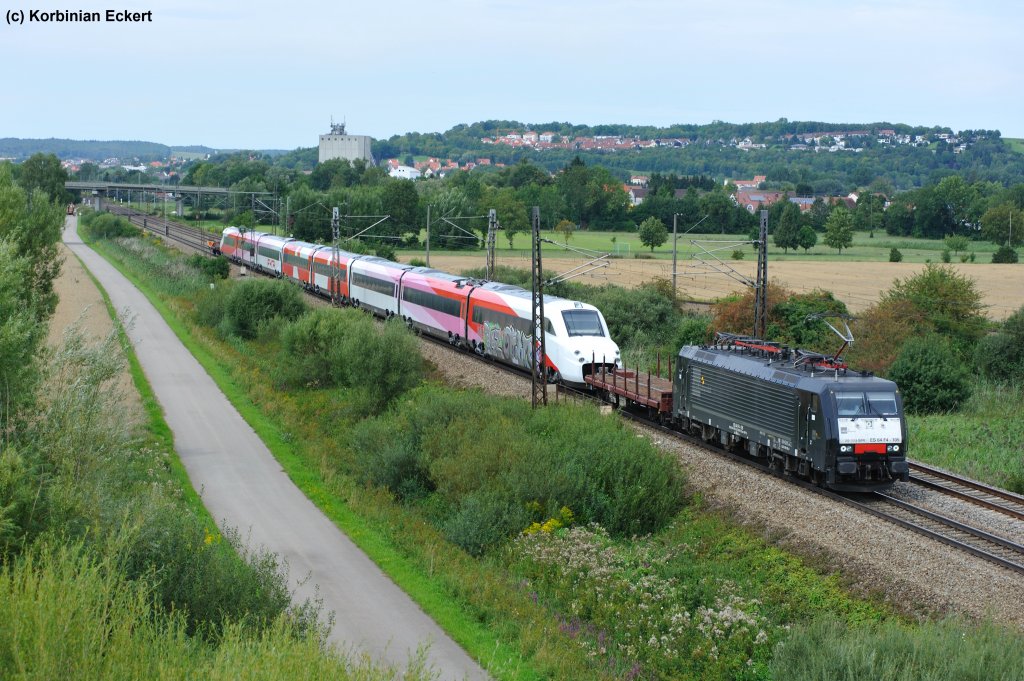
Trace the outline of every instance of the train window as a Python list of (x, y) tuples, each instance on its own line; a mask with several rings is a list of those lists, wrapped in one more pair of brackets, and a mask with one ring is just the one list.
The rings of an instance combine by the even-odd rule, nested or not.
[(883, 415), (894, 415), (898, 414), (896, 403), (895, 394), (891, 392), (867, 392), (866, 395), (869, 405), (871, 413)]
[(545, 334), (552, 336), (557, 336), (557, 334), (550, 319), (545, 316)]
[(836, 399), (838, 416), (843, 417), (870, 416), (890, 416), (899, 414), (896, 407), (895, 393), (890, 392), (845, 392), (836, 394)]
[(359, 273), (354, 273), (352, 280), (352, 284), (375, 292), (394, 297), (395, 293), (395, 283), (391, 281), (386, 280)]
[(863, 415), (864, 411), (864, 402), (863, 393), (837, 393), (836, 397), (838, 417), (847, 417)]
[(532, 337), (533, 331), (531, 320), (512, 315), (477, 304), (473, 307), (472, 316), (472, 322), (479, 324), (492, 324), (502, 328), (510, 327), (521, 332), (527, 337)]
[(458, 300), (448, 298), (429, 292), (413, 288), (407, 287), (403, 289), (402, 297), (404, 301), (438, 311), (453, 316), (457, 317), (461, 315), (461, 306)]
[(598, 313), (593, 310), (583, 310), (568, 310), (563, 312), (562, 316), (566, 326), (569, 336), (604, 336), (605, 334)]

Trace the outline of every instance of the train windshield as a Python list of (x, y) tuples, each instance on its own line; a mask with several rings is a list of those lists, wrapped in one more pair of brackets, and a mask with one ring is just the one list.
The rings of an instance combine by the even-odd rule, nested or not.
[(873, 391), (861, 392), (837, 392), (836, 398), (838, 417), (883, 416), (898, 416), (895, 393), (883, 391)]
[(597, 312), (593, 310), (578, 309), (564, 311), (562, 314), (569, 336), (605, 336), (604, 330)]

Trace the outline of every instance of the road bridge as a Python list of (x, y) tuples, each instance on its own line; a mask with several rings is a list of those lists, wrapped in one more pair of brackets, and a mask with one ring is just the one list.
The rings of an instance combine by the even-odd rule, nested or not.
[(186, 205), (192, 206), (194, 210), (203, 210), (216, 207), (223, 208), (239, 208), (251, 210), (258, 220), (270, 216), (276, 221), (280, 220), (280, 199), (274, 192), (242, 191), (228, 188), (187, 185), (178, 185), (97, 181), (67, 181), (64, 186), (69, 191), (81, 191), (84, 203), (97, 210), (102, 210), (104, 201), (112, 200), (145, 203), (150, 202), (155, 206), (158, 201), (174, 200), (175, 204), (174, 214), (182, 216)]

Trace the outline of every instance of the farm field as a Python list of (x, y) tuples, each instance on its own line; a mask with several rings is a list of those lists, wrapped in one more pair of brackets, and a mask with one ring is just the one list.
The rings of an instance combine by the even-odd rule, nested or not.
[[(895, 279), (909, 277), (923, 269), (924, 263), (893, 263), (849, 260), (841, 266), (834, 262), (791, 259), (774, 261), (769, 256), (769, 275), (798, 293), (820, 288), (831, 291), (856, 315), (878, 300), (881, 293), (889, 289)], [(991, 320), (1003, 320), (1024, 303), (1024, 265), (963, 264), (955, 263), (953, 268), (976, 281)], [(579, 278), (580, 282), (598, 285), (605, 283), (634, 287), (656, 278), (671, 279), (672, 267), (671, 259), (611, 259), (608, 267)], [(677, 268), (680, 297), (697, 301), (710, 301), (743, 288), (740, 282), (720, 273), (712, 271), (691, 259), (680, 260)], [(484, 254), (471, 255), (431, 255), (430, 266), (446, 271), (456, 272), (484, 266)], [(582, 264), (583, 258), (562, 258), (546, 255), (543, 262), (546, 270), (565, 272)], [(529, 255), (509, 254), (498, 251), (497, 264), (529, 269)], [(744, 276), (754, 279), (756, 260), (728, 261), (728, 265)], [(400, 259), (407, 263), (411, 256), (403, 254)]]
[[(867, 232), (857, 232), (852, 246), (840, 254), (820, 243), (806, 253), (769, 247), (769, 276), (796, 292), (807, 292), (819, 288), (829, 290), (856, 315), (868, 307), (898, 279), (918, 273), (926, 262), (940, 262), (944, 244), (938, 240), (890, 236), (880, 231), (873, 239)], [(756, 255), (751, 245), (742, 243), (742, 235), (679, 234), (677, 253), (677, 277), (681, 298), (706, 303), (744, 288), (740, 280), (723, 273), (730, 269), (751, 280), (755, 277)], [(631, 288), (656, 278), (672, 279), (672, 254), (670, 242), (652, 251), (642, 245), (636, 232), (576, 232), (569, 240), (568, 247), (598, 254), (613, 253), (608, 266), (579, 277), (579, 282), (597, 285), (608, 283)], [(995, 245), (984, 241), (972, 241), (968, 251), (975, 254), (975, 262), (960, 262), (960, 254), (952, 254), (952, 266), (978, 283), (990, 319), (1001, 322), (1024, 303), (1024, 266), (990, 264)], [(581, 266), (587, 258), (567, 249), (561, 236), (551, 232), (544, 232), (544, 268), (560, 274)], [(430, 266), (455, 273), (485, 266), (484, 251), (447, 251), (434, 248), (431, 252)], [(530, 269), (529, 234), (516, 233), (511, 245), (501, 234), (497, 239), (496, 258), (497, 264)], [(701, 249), (711, 250), (724, 263), (712, 268), (694, 258)], [(425, 259), (424, 249), (399, 249), (397, 257), (402, 262)], [(890, 248), (898, 248), (903, 256), (903, 262), (889, 263)], [(214, 234), (224, 228), (220, 223), (207, 221), (203, 225)], [(745, 254), (741, 260), (731, 259), (734, 250)], [(274, 232), (273, 226), (259, 226), (260, 230)]]
[[(904, 279), (920, 271), (927, 262), (941, 263), (942, 241), (856, 233), (853, 246), (841, 254), (820, 244), (806, 254), (769, 247), (769, 276), (797, 292), (807, 292), (818, 288), (832, 291), (855, 314), (869, 307), (898, 278)], [(755, 277), (756, 255), (752, 247), (737, 240), (740, 235), (692, 234), (678, 237), (677, 278), (681, 298), (706, 303), (744, 288), (741, 281), (724, 273), (730, 269), (751, 280)], [(656, 278), (672, 279), (672, 252), (668, 243), (652, 252), (640, 244), (637, 233), (581, 232), (570, 237), (569, 248), (618, 255), (608, 260), (609, 266), (579, 277), (579, 282), (597, 285), (608, 283), (631, 288)], [(978, 241), (969, 245), (977, 261), (961, 263), (956, 253), (951, 264), (957, 271), (975, 280), (983, 296), (989, 318), (1000, 321), (1024, 304), (1024, 266), (990, 264), (995, 245)], [(431, 251), (430, 266), (453, 273), (485, 266), (484, 251)], [(587, 258), (564, 249), (561, 237), (547, 232), (544, 236), (554, 242), (544, 244), (544, 268), (560, 274), (581, 266)], [(530, 269), (529, 237), (525, 234), (516, 234), (510, 249), (506, 239), (499, 237), (496, 253), (497, 264)], [(700, 249), (693, 242), (698, 241), (724, 262), (712, 268), (693, 257)], [(399, 260), (424, 259), (424, 250), (399, 251)], [(905, 259), (898, 263), (889, 262), (889, 250), (894, 247), (900, 250)], [(732, 260), (733, 250), (744, 252), (744, 259)]]

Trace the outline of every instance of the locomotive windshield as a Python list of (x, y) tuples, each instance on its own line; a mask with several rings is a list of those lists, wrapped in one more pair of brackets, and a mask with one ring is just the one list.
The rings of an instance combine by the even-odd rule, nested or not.
[(565, 323), (569, 336), (598, 336), (602, 337), (605, 335), (604, 330), (597, 312), (593, 310), (577, 309), (579, 310), (569, 310), (562, 312), (563, 319)]
[(838, 417), (881, 416), (898, 416), (895, 396), (894, 392), (875, 391), (859, 392), (847, 392), (835, 393)]

